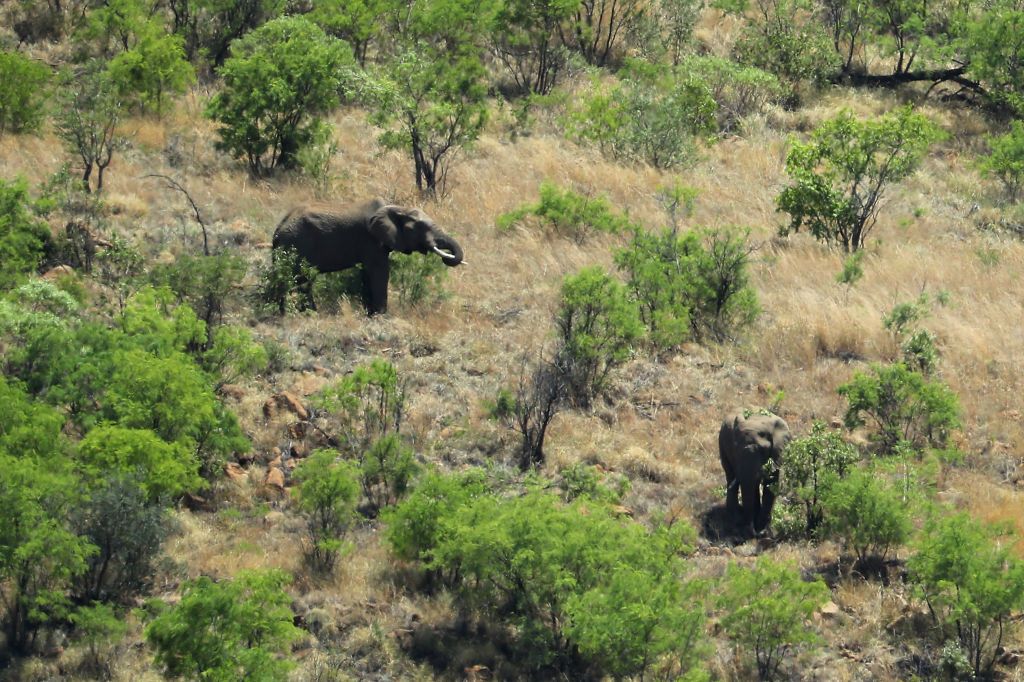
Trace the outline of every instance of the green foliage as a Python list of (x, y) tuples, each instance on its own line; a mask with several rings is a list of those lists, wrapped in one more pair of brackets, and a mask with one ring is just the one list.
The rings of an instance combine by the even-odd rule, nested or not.
[(218, 379), (218, 386), (232, 383), (243, 377), (251, 376), (267, 368), (269, 360), (267, 350), (254, 339), (251, 331), (246, 328), (227, 325), (216, 328), (213, 334), (211, 347), (202, 354), (201, 363), (204, 369)]
[(918, 552), (906, 562), (910, 579), (916, 586), (917, 594), (924, 599), (943, 639), (958, 643), (967, 656), (975, 678), (985, 677), (991, 670), (996, 658), (1002, 651), (1002, 641), (1014, 621), (1012, 614), (1024, 607), (1024, 564), (1011, 553), (1012, 543), (998, 541), (999, 529), (974, 521), (966, 512), (928, 519), (918, 544)]
[(283, 590), (292, 578), (281, 571), (280, 570), (242, 571), (234, 579), (215, 582), (204, 575), (183, 585), (181, 601), (162, 612), (146, 628), (146, 639), (155, 648), (157, 664), (163, 667), (170, 676), (224, 682), (242, 679), (255, 679), (284, 682), (293, 663), (279, 655), (288, 653), (290, 645), (301, 633), (293, 624), (294, 615), (290, 607), (291, 597)]
[(627, 298), (626, 287), (595, 265), (563, 280), (561, 302), (555, 320), (561, 346), (557, 364), (562, 373), (571, 396), (580, 405), (589, 406), (593, 398), (605, 391), (609, 374), (614, 367), (621, 364), (631, 356), (634, 346), (642, 335), (642, 325), (635, 306)]
[(782, 468), (783, 480), (783, 497), (787, 503), (802, 507), (804, 523), (798, 534), (807, 535), (813, 532), (821, 522), (823, 517), (822, 499), (828, 488), (844, 477), (859, 459), (859, 454), (854, 446), (844, 441), (840, 433), (826, 427), (824, 423), (815, 421), (809, 434), (793, 440), (786, 447)]
[(540, 187), (540, 198), (536, 204), (526, 204), (497, 218), (496, 225), (501, 230), (507, 230), (532, 215), (555, 233), (569, 236), (579, 244), (591, 233), (602, 233), (617, 234), (636, 227), (627, 217), (617, 214), (608, 199), (603, 196), (593, 197), (577, 193), (570, 189), (563, 189), (552, 183), (543, 180)]
[(392, 433), (399, 434), (405, 401), (404, 384), (399, 381), (396, 369), (392, 364), (382, 359), (376, 359), (367, 364), (358, 366), (333, 385), (321, 390), (312, 400), (316, 406), (335, 413), (340, 435), (344, 440), (343, 446), (348, 454), (358, 456), (370, 448), (371, 444)]
[(116, 129), (122, 113), (115, 87), (108, 74), (103, 71), (101, 64), (93, 62), (86, 65), (81, 73), (62, 73), (57, 91), (58, 101), (54, 123), (55, 131), (69, 153), (78, 157), (83, 169), (81, 180), (83, 191), (92, 192), (92, 171), (97, 173), (95, 191), (100, 192), (103, 187), (104, 172), (112, 161), (115, 150), (122, 146), (123, 140), (117, 134)]
[(295, 470), (294, 479), (297, 484), (292, 493), (300, 510), (306, 518), (308, 535), (310, 543), (305, 557), (315, 569), (324, 572), (332, 571), (339, 555), (345, 548), (345, 537), (356, 516), (356, 506), (360, 496), (359, 471), (355, 465), (348, 461), (337, 461), (335, 452), (327, 450), (317, 450)]
[(151, 21), (146, 24), (134, 46), (114, 57), (107, 66), (110, 79), (123, 101), (136, 103), (141, 110), (161, 114), (167, 110), (171, 103), (170, 98), (183, 92), (195, 79), (194, 69), (185, 57), (182, 38), (173, 34), (167, 34), (163, 26)]
[(25, 276), (38, 268), (51, 238), (50, 231), (46, 224), (31, 214), (27, 186), (25, 180), (16, 180), (11, 183), (0, 179), (0, 290), (6, 290), (24, 281)]
[(202, 487), (203, 482), (199, 475), (200, 464), (194, 452), (182, 444), (162, 441), (153, 431), (101, 424), (90, 431), (78, 444), (76, 458), (86, 478), (95, 485), (111, 478), (120, 478), (136, 474), (143, 491), (150, 501), (177, 497), (186, 492), (192, 492)]
[(854, 285), (864, 277), (863, 260), (864, 251), (857, 251), (847, 256), (844, 260), (841, 271), (836, 275), (836, 282), (847, 287), (847, 296)]
[(215, 326), (222, 323), (225, 309), (245, 275), (247, 266), (241, 257), (227, 253), (211, 256), (180, 255), (173, 262), (154, 265), (149, 274), (150, 281), (157, 287), (166, 287), (173, 291), (179, 303), (186, 303), (206, 325), (209, 334), (213, 334)]
[(594, 83), (592, 93), (581, 99), (579, 107), (569, 112), (564, 122), (568, 136), (574, 140), (594, 144), (604, 153), (616, 159), (646, 162), (657, 168), (667, 169), (682, 165), (692, 160), (696, 156), (694, 137), (710, 135), (715, 129), (716, 104), (706, 83), (701, 79), (674, 71), (646, 67), (634, 62), (619, 84), (604, 90), (599, 82)]
[(1013, 120), (1009, 132), (1003, 135), (992, 136), (987, 139), (989, 153), (979, 159), (978, 165), (983, 175), (987, 177), (995, 177), (1002, 183), (1011, 202), (1016, 203), (1020, 195), (1020, 191), (1024, 184), (1024, 120)]
[(94, 672), (109, 671), (107, 659), (111, 648), (123, 640), (128, 630), (128, 623), (116, 613), (112, 606), (94, 601), (91, 605), (79, 607), (68, 619), (74, 624), (76, 637), (86, 645), (89, 653), (89, 664)]
[(804, 582), (795, 567), (761, 557), (754, 567), (748, 568), (735, 563), (729, 565), (717, 604), (724, 614), (720, 621), (724, 633), (741, 649), (753, 655), (756, 661), (759, 678), (763, 680), (774, 678), (785, 660), (800, 648), (818, 643), (821, 637), (805, 624), (814, 612), (828, 600), (829, 590), (820, 579)]
[(516, 408), (516, 397), (509, 389), (502, 387), (498, 392), (493, 400), (485, 399), (484, 405), (488, 418), (501, 421), (509, 419), (514, 415)]
[(824, 511), (823, 535), (838, 540), (846, 550), (852, 550), (862, 566), (873, 560), (884, 561), (891, 550), (897, 549), (909, 539), (911, 528), (910, 510), (900, 491), (879, 479), (878, 472), (868, 469), (853, 469), (846, 478), (837, 481), (823, 490), (821, 504)]
[(787, 90), (776, 75), (755, 67), (741, 65), (727, 59), (711, 56), (689, 56), (679, 64), (679, 72), (696, 81), (702, 82), (708, 87), (710, 96), (716, 104), (715, 116), (718, 130), (723, 133), (735, 132), (741, 128), (743, 119), (762, 112), (770, 105), (780, 103)]
[(502, 499), (484, 495), (444, 516), (441, 536), (430, 566), (459, 574), (464, 602), (492, 618), (500, 618), (516, 629), (519, 656), (539, 674), (553, 675), (559, 669), (572, 678), (573, 650), (583, 652), (598, 669), (619, 675), (640, 674), (664, 654), (684, 673), (701, 658), (703, 607), (681, 597), (679, 543), (666, 531), (649, 532), (636, 523), (618, 521), (603, 505), (584, 498), (566, 506), (553, 495), (533, 491), (521, 497)]
[(27, 133), (37, 130), (44, 117), (44, 111), (51, 74), (49, 69), (43, 64), (15, 52), (0, 51), (0, 73), (3, 77), (0, 81), (0, 135), (7, 133)]
[(427, 194), (446, 194), (448, 173), (453, 159), (459, 151), (472, 145), (479, 135), (487, 119), (485, 69), (476, 52), (454, 46), (448, 51), (435, 51), (424, 43), (418, 43), (407, 48), (365, 80), (357, 96), (371, 108), (370, 121), (385, 130), (378, 141), (386, 148), (404, 150), (412, 160), (418, 189)]
[[(331, 294), (337, 290), (329, 276), (323, 276), (304, 259), (292, 248), (273, 249), (271, 261), (260, 274), (255, 300), (257, 309), (263, 313), (268, 306), (275, 306), (283, 316), (285, 312), (298, 310), (310, 304), (309, 297), (327, 290), (326, 297), (330, 300)], [(298, 291), (298, 285), (303, 281), (307, 282), (311, 296), (306, 296)], [(341, 288), (347, 291), (348, 287), (344, 283)], [(317, 284), (325, 278), (325, 284)]]
[(412, 449), (403, 443), (397, 433), (389, 433), (374, 441), (362, 455), (360, 463), (362, 474), (362, 486), (368, 500), (377, 509), (397, 503), (406, 493), (419, 467), (415, 459)]
[(491, 32), (491, 48), (512, 79), (519, 91), (545, 95), (553, 89), (567, 64), (567, 51), (560, 43), (559, 31), (579, 6), (579, 0), (508, 0), (499, 4)]
[(925, 116), (905, 107), (871, 120), (858, 120), (847, 110), (821, 124), (813, 133), (808, 143), (793, 141), (786, 160), (786, 170), (792, 182), (776, 199), (778, 209), (791, 215), (790, 223), (779, 230), (781, 235), (787, 235), (805, 228), (818, 239), (830, 245), (838, 244), (847, 252), (861, 250), (875, 225), (882, 206), (882, 199), (889, 186), (910, 176), (916, 169), (932, 144), (942, 137), (942, 131)]
[(480, 469), (472, 469), (462, 473), (446, 474), (431, 470), (422, 477), (408, 497), (390, 510), (385, 511), (383, 517), (387, 524), (386, 538), (395, 554), (403, 560), (428, 562), (447, 531), (445, 522), (474, 500), (487, 492), (484, 474)]
[(562, 489), (565, 501), (569, 502), (582, 497), (609, 504), (618, 504), (629, 490), (629, 480), (626, 476), (613, 477), (609, 475), (603, 475), (597, 467), (581, 462), (577, 462), (562, 470), (559, 485)]
[(426, 308), (437, 304), (447, 296), (444, 286), (449, 269), (439, 258), (423, 257), (419, 254), (404, 254), (396, 252), (391, 254), (389, 286), (397, 293), (399, 302), (404, 306)]
[(1024, 71), (1020, 68), (1024, 57), (1024, 43), (1019, 39), (1024, 33), (1024, 11), (1019, 4), (1008, 0), (1001, 0), (978, 10), (971, 21), (966, 22), (962, 51), (970, 57), (967, 72), (984, 86), (984, 93), (990, 100), (1019, 114), (1024, 113)]
[(929, 301), (927, 294), (923, 294), (915, 301), (905, 302), (895, 305), (891, 311), (883, 317), (883, 326), (888, 330), (898, 339), (908, 332), (912, 325), (925, 318), (929, 313), (928, 307)]
[(869, 419), (875, 432), (871, 435), (882, 452), (891, 452), (899, 442), (906, 442), (912, 447), (919, 450), (927, 446), (943, 447), (951, 430), (960, 426), (960, 407), (958, 398), (946, 385), (937, 380), (929, 381), (920, 373), (912, 370), (901, 362), (885, 366), (873, 364), (870, 373), (856, 372), (850, 382), (840, 386), (837, 392), (849, 402), (844, 421), (849, 428), (867, 425)]
[(233, 43), (231, 56), (218, 71), (224, 80), (224, 88), (211, 99), (206, 114), (219, 123), (217, 148), (244, 160), (253, 176), (263, 176), (277, 168), (294, 166), (297, 151), (312, 141), (325, 124), (320, 117), (338, 103), (338, 92), (345, 69), (353, 61), (349, 49), (342, 41), (326, 36), (320, 28), (303, 17), (284, 17), (269, 22)]
[(901, 346), (901, 350), (903, 357), (903, 362), (911, 369), (919, 372), (925, 376), (931, 375), (937, 367), (939, 356), (935, 335), (926, 330), (917, 330), (907, 338)]
[(690, 338), (724, 340), (733, 336), (751, 324), (759, 312), (756, 295), (749, 283), (748, 267), (752, 250), (748, 243), (748, 232), (737, 228), (722, 228), (718, 230), (695, 230), (679, 235), (671, 228), (658, 235), (636, 229), (630, 246), (615, 253), (616, 265), (627, 274), (627, 287), (638, 306), (641, 319), (647, 327), (650, 340), (659, 351), (676, 347)]
[(167, 4), (171, 12), (174, 32), (182, 36), (189, 61), (202, 63), (206, 66), (220, 67), (228, 56), (229, 48), (234, 49), (234, 41), (255, 28), (282, 14), (286, 5), (286, 0), (168, 0)]
[(353, 55), (361, 66), (365, 66), (369, 46), (383, 37), (387, 29), (386, 15), (394, 8), (395, 3), (391, 0), (322, 0), (315, 3), (311, 12), (305, 16), (318, 25), (329, 35), (342, 39), (352, 47)]

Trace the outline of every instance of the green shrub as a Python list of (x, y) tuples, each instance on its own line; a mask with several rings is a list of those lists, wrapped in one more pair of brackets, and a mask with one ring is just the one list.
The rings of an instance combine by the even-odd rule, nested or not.
[(449, 269), (439, 258), (423, 257), (418, 254), (404, 254), (395, 252), (391, 254), (389, 287), (397, 293), (399, 302), (403, 305), (410, 307), (429, 308), (438, 304), (447, 296), (444, 286)]
[(194, 492), (202, 486), (203, 482), (199, 475), (200, 463), (193, 450), (180, 443), (162, 441), (153, 431), (106, 424), (101, 424), (94, 428), (78, 443), (76, 460), (87, 478), (93, 482), (101, 482), (108, 477), (120, 477), (137, 474), (142, 489), (150, 501), (174, 498), (186, 492)]
[(871, 423), (873, 432), (871, 436), (882, 452), (890, 452), (902, 441), (919, 450), (927, 446), (940, 448), (946, 443), (949, 433), (960, 426), (960, 409), (958, 397), (944, 384), (938, 381), (929, 381), (921, 374), (911, 370), (903, 363), (887, 365), (872, 364), (870, 373), (856, 372), (850, 382), (840, 386), (837, 390), (848, 402), (845, 418), (846, 427), (853, 428)]
[(174, 293), (179, 303), (188, 304), (206, 325), (208, 334), (212, 335), (216, 326), (222, 324), (225, 310), (245, 276), (246, 270), (245, 262), (238, 256), (229, 254), (201, 256), (181, 255), (169, 264), (157, 264), (151, 270), (149, 279), (156, 287), (166, 287)]
[(76, 638), (85, 644), (88, 650), (88, 667), (96, 674), (107, 678), (112, 677), (110, 667), (111, 649), (124, 639), (128, 630), (128, 623), (123, 617), (118, 615), (110, 605), (94, 602), (90, 605), (80, 607), (68, 617), (74, 625)]
[(1024, 120), (1013, 120), (1009, 132), (1003, 135), (988, 137), (989, 154), (981, 158), (978, 163), (979, 168), (984, 176), (997, 178), (1003, 185), (1007, 195), (1012, 203), (1017, 203), (1024, 180)]
[(605, 391), (610, 371), (631, 356), (634, 345), (642, 336), (642, 328), (635, 305), (628, 300), (624, 286), (597, 266), (581, 270), (578, 274), (565, 277), (563, 282), (561, 303), (555, 319), (562, 349), (556, 362), (563, 375), (571, 397), (578, 405), (589, 406), (594, 397)]
[(136, 103), (142, 111), (163, 114), (171, 104), (173, 97), (182, 93), (196, 79), (192, 65), (186, 60), (181, 36), (166, 33), (164, 27), (154, 21), (144, 23), (137, 41), (131, 48), (115, 56), (108, 64), (108, 74), (123, 101)]
[(244, 159), (253, 176), (264, 176), (279, 167), (295, 166), (297, 151), (312, 141), (325, 124), (320, 117), (337, 104), (342, 71), (352, 60), (350, 48), (342, 41), (326, 36), (319, 27), (302, 17), (294, 16), (272, 20), (232, 43), (230, 57), (218, 71), (224, 80), (224, 88), (211, 99), (206, 114), (219, 123), (217, 147), (235, 158)]
[(251, 331), (247, 328), (231, 326), (220, 326), (213, 332), (210, 348), (204, 352), (200, 359), (203, 368), (217, 379), (218, 387), (234, 382), (241, 378), (253, 375), (267, 368), (269, 361), (266, 348), (255, 341)]
[(257, 312), (263, 315), (269, 306), (275, 307), (281, 315), (315, 306), (317, 298), (323, 298), (329, 305), (343, 292), (349, 292), (349, 286), (359, 286), (361, 291), (361, 283), (349, 278), (355, 276), (353, 271), (323, 275), (295, 252), (292, 248), (273, 250), (271, 262), (261, 271), (255, 297)]
[(778, 209), (791, 215), (790, 223), (779, 230), (781, 235), (787, 235), (805, 228), (820, 241), (841, 246), (846, 253), (862, 249), (877, 221), (885, 191), (893, 184), (913, 174), (933, 143), (943, 136), (942, 130), (925, 116), (905, 107), (871, 120), (857, 120), (850, 111), (844, 111), (821, 124), (806, 143), (793, 141), (786, 160), (786, 171), (792, 182), (776, 199)]
[(741, 65), (727, 59), (710, 56), (690, 56), (681, 62), (678, 72), (687, 74), (689, 78), (703, 83), (708, 87), (710, 95), (716, 104), (716, 114), (717, 129), (723, 133), (735, 132), (742, 125), (742, 121), (749, 116), (763, 112), (769, 105), (779, 103), (787, 90), (775, 75), (755, 67)]
[(906, 562), (910, 579), (916, 587), (916, 592), (927, 604), (931, 615), (939, 629), (940, 639), (957, 643), (966, 655), (975, 678), (983, 678), (990, 673), (997, 657), (1002, 651), (1002, 643), (1016, 619), (1013, 614), (1024, 607), (1024, 564), (1011, 553), (1012, 543), (998, 541), (998, 529), (984, 525), (963, 513), (928, 519), (918, 543), (918, 552)]
[(289, 652), (291, 643), (300, 637), (300, 631), (293, 624), (294, 615), (290, 607), (291, 597), (283, 589), (292, 579), (285, 572), (273, 570), (242, 571), (233, 579), (215, 582), (204, 575), (183, 585), (181, 600), (158, 615), (145, 629), (146, 639), (155, 650), (155, 660), (170, 676), (226, 682), (242, 679), (254, 679), (285, 682), (294, 663), (281, 656)]
[(541, 184), (539, 202), (535, 204), (526, 204), (497, 218), (496, 223), (499, 229), (506, 230), (530, 217), (536, 217), (541, 224), (547, 227), (557, 234), (568, 236), (578, 243), (584, 241), (588, 235), (595, 233), (617, 234), (636, 226), (626, 217), (619, 215), (614, 211), (609, 201), (604, 196), (592, 197), (580, 194), (568, 189), (563, 189), (544, 180)]
[(905, 544), (910, 535), (911, 528), (910, 509), (898, 490), (879, 479), (877, 471), (854, 469), (846, 478), (835, 482), (823, 491), (821, 505), (824, 511), (823, 535), (837, 539), (846, 550), (853, 550), (860, 565), (867, 565), (870, 560), (884, 561), (890, 552)]
[(11, 183), (0, 179), (0, 290), (6, 290), (24, 281), (25, 277), (39, 268), (51, 238), (50, 231), (46, 224), (32, 215), (29, 209), (30, 203), (25, 180), (16, 180)]
[(368, 500), (376, 510), (397, 503), (405, 494), (419, 468), (411, 448), (403, 444), (397, 433), (389, 433), (374, 441), (362, 455), (360, 465), (362, 472), (362, 486)]
[(295, 470), (294, 477), (297, 484), (292, 493), (299, 508), (306, 518), (309, 541), (306, 557), (314, 569), (324, 572), (333, 570), (338, 557), (345, 548), (345, 536), (356, 518), (356, 508), (360, 495), (359, 473), (355, 465), (348, 461), (338, 461), (336, 453), (329, 450), (317, 450)]
[(822, 422), (815, 422), (810, 434), (793, 440), (786, 448), (782, 465), (783, 481), (783, 498), (786, 504), (794, 504), (802, 508), (803, 523), (799, 534), (806, 536), (813, 532), (823, 519), (822, 499), (828, 488), (844, 477), (859, 459), (859, 455), (855, 447), (843, 440), (840, 433), (826, 427)]
[(323, 389), (313, 399), (314, 405), (334, 414), (343, 448), (348, 455), (359, 457), (370, 448), (373, 443), (390, 434), (399, 434), (405, 401), (404, 383), (400, 382), (395, 367), (384, 359), (376, 359), (367, 364), (358, 366), (334, 384)]
[(719, 621), (726, 636), (755, 659), (759, 678), (763, 680), (774, 678), (785, 660), (801, 648), (819, 643), (820, 637), (807, 623), (813, 613), (829, 599), (829, 590), (820, 579), (809, 582), (804, 581), (795, 567), (761, 557), (754, 567), (748, 568), (735, 563), (729, 564), (717, 604), (724, 614)]
[(629, 479), (623, 476), (614, 479), (611, 475), (603, 475), (597, 467), (581, 462), (577, 462), (562, 470), (559, 485), (563, 492), (563, 498), (567, 503), (579, 498), (586, 498), (605, 503), (616, 504), (620, 502), (629, 489)]
[(44, 117), (44, 109), (50, 77), (50, 70), (43, 64), (15, 52), (0, 51), (0, 73), (3, 77), (0, 81), (0, 134), (33, 132), (38, 128)]
[[(114, 85), (100, 63), (91, 61), (81, 72), (65, 72), (61, 74), (54, 124), (56, 134), (63, 142), (66, 150), (80, 160), (82, 167), (81, 185), (85, 193), (102, 191), (105, 171), (112, 161), (115, 151), (122, 147), (123, 139), (117, 133), (117, 126), (122, 115), (121, 104)], [(95, 189), (91, 185), (94, 170), (96, 174)]]

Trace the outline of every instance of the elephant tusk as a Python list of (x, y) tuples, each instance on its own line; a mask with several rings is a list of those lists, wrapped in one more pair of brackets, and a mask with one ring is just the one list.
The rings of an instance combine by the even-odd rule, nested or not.
[(444, 258), (451, 259), (455, 259), (455, 255), (436, 246), (434, 246), (432, 250)]

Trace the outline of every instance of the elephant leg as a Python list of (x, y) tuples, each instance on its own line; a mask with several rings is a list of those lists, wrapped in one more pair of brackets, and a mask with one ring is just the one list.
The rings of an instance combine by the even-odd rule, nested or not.
[(760, 489), (760, 482), (755, 479), (753, 480), (742, 480), (740, 484), (742, 496), (743, 520), (743, 525), (744, 529), (753, 532), (755, 520), (758, 519), (761, 512)]
[(296, 279), (297, 289), (301, 296), (303, 301), (303, 309), (307, 309), (316, 310), (315, 301), (312, 294), (313, 280), (303, 275), (299, 275)]
[(737, 517), (739, 514), (739, 487), (737, 478), (734, 470), (726, 458), (722, 457), (721, 460), (726, 477), (726, 509), (732, 516)]
[(759, 516), (755, 521), (755, 531), (759, 533), (766, 531), (770, 526), (772, 510), (775, 502), (774, 481), (766, 481), (762, 490), (760, 512)]
[(390, 266), (387, 254), (381, 259), (365, 263), (363, 268), (364, 302), (369, 315), (387, 313), (389, 272)]

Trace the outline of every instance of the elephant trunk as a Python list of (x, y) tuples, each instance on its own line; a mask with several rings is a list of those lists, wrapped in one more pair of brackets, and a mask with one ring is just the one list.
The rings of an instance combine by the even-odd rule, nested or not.
[(434, 249), (441, 257), (444, 264), (450, 267), (457, 266), (463, 262), (463, 250), (457, 242), (446, 234), (439, 233), (435, 235), (434, 244)]

